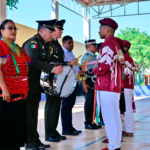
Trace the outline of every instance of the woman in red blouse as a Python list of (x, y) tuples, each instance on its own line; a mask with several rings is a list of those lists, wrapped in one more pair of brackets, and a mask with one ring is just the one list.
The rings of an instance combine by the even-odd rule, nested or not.
[(14, 43), (14, 41), (16, 38), (17, 29), (13, 21), (11, 20), (6, 20), (2, 22), (0, 29), (1, 34), (2, 38), (0, 41), (0, 150), (19, 150), (21, 146), (22, 147), (25, 146), (26, 140), (26, 110), (25, 97), (28, 91), (28, 79), (27, 75), (28, 71), (28, 65), (30, 62), (30, 58), (23, 49)]

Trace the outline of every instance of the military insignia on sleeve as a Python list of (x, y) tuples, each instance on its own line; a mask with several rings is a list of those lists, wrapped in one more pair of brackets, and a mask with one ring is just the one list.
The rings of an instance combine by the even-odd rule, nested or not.
[(51, 50), (50, 55), (53, 54), (53, 48), (51, 46)]
[(54, 50), (58, 50), (58, 47), (54, 47)]
[(37, 49), (37, 45), (36, 44), (32, 44), (31, 47), (31, 48), (36, 49)]
[(31, 44), (37, 44), (37, 42), (35, 41), (31, 41)]

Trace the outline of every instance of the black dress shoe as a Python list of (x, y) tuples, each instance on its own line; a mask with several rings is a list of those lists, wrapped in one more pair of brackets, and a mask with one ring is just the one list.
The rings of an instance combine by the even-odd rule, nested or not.
[(102, 121), (101, 121), (97, 124), (104, 126), (105, 126), (104, 122)]
[(94, 123), (93, 125), (99, 129), (100, 128), (102, 128), (102, 126), (98, 124), (98, 125)]
[(98, 127), (92, 124), (87, 124), (89, 125), (85, 125), (85, 129), (92, 129), (90, 130), (98, 129)]
[(81, 130), (77, 130), (73, 127), (72, 126), (71, 130), (78, 133), (82, 133), (82, 131)]
[(59, 142), (61, 140), (56, 136), (52, 136), (47, 138), (46, 137), (45, 141), (54, 142)]
[(39, 144), (45, 148), (50, 148), (50, 145), (48, 143), (47, 145), (42, 143)]
[(64, 140), (68, 139), (64, 136), (59, 135), (57, 136), (59, 140)]
[(62, 135), (76, 135), (80, 134), (76, 132), (71, 130), (67, 130), (69, 131), (64, 131), (63, 130)]
[(35, 146), (27, 146), (26, 145), (25, 150), (45, 150), (45, 148), (41, 145), (37, 145)]

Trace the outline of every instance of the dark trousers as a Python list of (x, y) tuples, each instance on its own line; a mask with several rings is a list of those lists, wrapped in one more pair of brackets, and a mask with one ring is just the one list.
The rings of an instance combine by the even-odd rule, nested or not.
[(65, 131), (69, 130), (73, 127), (72, 122), (72, 110), (76, 100), (76, 96), (78, 88), (78, 85), (77, 85), (74, 91), (69, 97), (65, 98), (62, 99), (62, 103), (61, 114), (62, 126), (62, 130)]
[(40, 143), (39, 136), (39, 135), (37, 131), (38, 115), (38, 113), (39, 103), (41, 99), (41, 95), (37, 95), (28, 93), (26, 100), (27, 116), (27, 146), (33, 146)]
[(102, 114), (101, 107), (100, 110), (100, 122), (104, 123)]
[(59, 117), (60, 110), (61, 104), (61, 99), (63, 98), (51, 96), (47, 94), (46, 96), (47, 98), (45, 106), (45, 138), (52, 137), (50, 136), (55, 136), (59, 135), (58, 131), (56, 130), (57, 128)]
[[(88, 89), (88, 93), (87, 94), (84, 90), (85, 102), (84, 107), (85, 121), (84, 123), (87, 124), (92, 124), (93, 115), (94, 101), (94, 85), (93, 83), (93, 87), (90, 81), (90, 85), (89, 83), (90, 87), (90, 89)], [(88, 82), (87, 83), (88, 85)]]
[(123, 87), (120, 95), (120, 113), (122, 114), (126, 111), (125, 100), (124, 93), (124, 89)]

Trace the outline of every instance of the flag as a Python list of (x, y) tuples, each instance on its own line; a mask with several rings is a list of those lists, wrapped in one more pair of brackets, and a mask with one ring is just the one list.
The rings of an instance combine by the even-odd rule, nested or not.
[(37, 49), (37, 45), (33, 44), (32, 46), (31, 44), (31, 48)]

